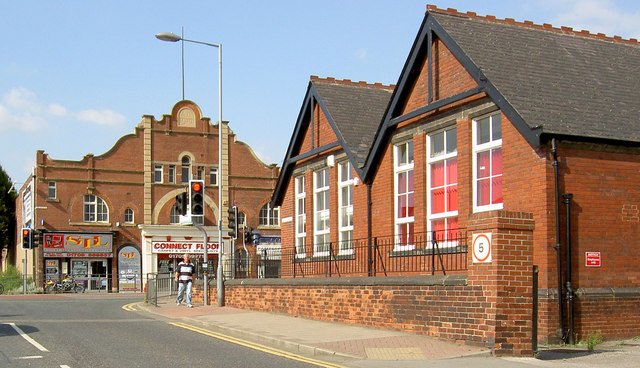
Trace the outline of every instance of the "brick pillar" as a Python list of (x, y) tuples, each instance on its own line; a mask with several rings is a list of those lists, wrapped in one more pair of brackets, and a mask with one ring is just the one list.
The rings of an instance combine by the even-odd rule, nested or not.
[[(492, 347), (495, 355), (509, 355), (528, 356), (532, 355), (532, 303), (533, 279), (532, 275), (533, 263), (533, 236), (534, 222), (532, 214), (528, 213), (497, 210), (472, 215), (468, 224), (470, 249), (468, 282), (470, 286), (482, 286), (484, 300), (491, 305), (485, 312), (486, 341), (488, 346)], [(484, 263), (474, 263), (473, 248), (473, 234), (487, 233), (491, 234), (491, 261)]]

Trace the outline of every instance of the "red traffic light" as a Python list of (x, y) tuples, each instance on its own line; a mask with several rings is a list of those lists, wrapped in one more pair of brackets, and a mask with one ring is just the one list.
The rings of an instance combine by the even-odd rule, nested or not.
[(22, 232), (23, 236), (29, 236), (30, 234), (30, 229), (25, 228), (21, 230), (23, 231)]
[(200, 192), (202, 189), (202, 184), (199, 182), (193, 182), (192, 185), (192, 190), (196, 192)]

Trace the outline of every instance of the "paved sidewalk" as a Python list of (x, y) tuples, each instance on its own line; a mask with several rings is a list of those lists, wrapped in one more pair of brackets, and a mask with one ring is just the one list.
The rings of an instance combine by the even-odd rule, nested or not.
[(395, 331), (363, 327), (335, 322), (320, 321), (279, 314), (246, 310), (229, 307), (224, 307), (195, 305), (191, 308), (187, 308), (184, 303), (178, 307), (173, 298), (159, 300), (158, 307), (140, 302), (142, 308), (151, 313), (162, 315), (166, 317), (187, 319), (233, 335), (282, 347), (308, 354), (319, 355), (327, 355), (360, 360), (364, 359), (389, 361), (438, 359), (476, 355), (490, 356), (490, 351), (486, 349), (447, 342), (432, 337), (416, 335)]
[(587, 352), (585, 347), (565, 348), (540, 346), (539, 357), (495, 357), (486, 349), (447, 342), (434, 338), (395, 331), (363, 327), (335, 322), (320, 321), (279, 314), (238, 309), (231, 307), (204, 306), (195, 304), (193, 308), (187, 308), (185, 304), (176, 307), (174, 296), (160, 299), (158, 307), (142, 302), (138, 303), (139, 307), (147, 312), (174, 319), (178, 319), (232, 336), (309, 355), (314, 355), (321, 359), (338, 360), (344, 367), (365, 368), (380, 368), (479, 367), (501, 368), (534, 367), (607, 367), (614, 366), (618, 368), (637, 367), (640, 360), (640, 339), (608, 342), (598, 346), (595, 352)]

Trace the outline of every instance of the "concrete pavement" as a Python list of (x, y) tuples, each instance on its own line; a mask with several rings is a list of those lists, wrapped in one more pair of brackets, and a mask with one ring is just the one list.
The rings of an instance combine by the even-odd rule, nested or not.
[(585, 348), (561, 349), (550, 347), (540, 347), (538, 358), (493, 357), (488, 349), (447, 342), (431, 337), (333, 322), (320, 321), (280, 314), (244, 310), (231, 307), (224, 307), (196, 305), (192, 308), (187, 308), (184, 303), (180, 306), (176, 305), (174, 297), (166, 297), (159, 300), (158, 307), (149, 304), (139, 303), (140, 308), (151, 313), (197, 325), (232, 336), (308, 355), (313, 355), (320, 359), (327, 359), (351, 367), (373, 368), (392, 367), (452, 367), (467, 366), (499, 368), (504, 367), (556, 367), (560, 366), (573, 367), (636, 367), (640, 357), (640, 341), (612, 342), (599, 345), (595, 353), (588, 353)]

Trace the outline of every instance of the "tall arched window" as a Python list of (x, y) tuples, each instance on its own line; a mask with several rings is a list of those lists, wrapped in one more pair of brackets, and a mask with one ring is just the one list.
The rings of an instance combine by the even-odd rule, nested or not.
[(191, 178), (191, 164), (190, 159), (188, 156), (184, 156), (181, 161), (181, 179), (182, 183), (188, 183)]
[(83, 199), (84, 209), (84, 222), (108, 222), (109, 220), (108, 208), (104, 200), (97, 196), (93, 195), (84, 195), (84, 201)]
[(178, 224), (179, 222), (179, 215), (176, 210), (175, 206), (172, 206), (170, 212), (170, 216), (169, 223), (172, 224)]

